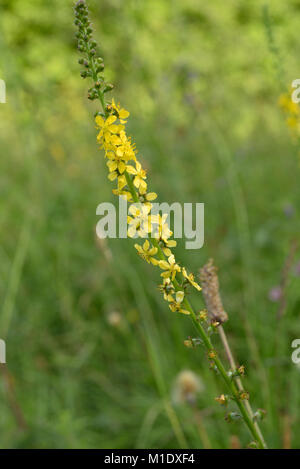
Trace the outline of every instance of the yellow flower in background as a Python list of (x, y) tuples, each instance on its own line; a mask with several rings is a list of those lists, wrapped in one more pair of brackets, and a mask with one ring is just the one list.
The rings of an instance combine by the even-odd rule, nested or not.
[(291, 113), (297, 115), (299, 115), (300, 110), (298, 104), (293, 102), (289, 93), (283, 93), (279, 98), (279, 106), (286, 112)]
[(282, 94), (279, 98), (279, 106), (285, 113), (287, 115), (286, 122), (291, 132), (292, 137), (296, 138), (300, 138), (300, 109), (298, 103), (293, 102), (291, 97), (292, 89), (291, 92)]
[(191, 273), (188, 275), (186, 270), (183, 266), (182, 271), (183, 277), (195, 288), (199, 291), (201, 290), (201, 289), (200, 285), (196, 282), (193, 274)]
[(300, 123), (298, 118), (294, 116), (289, 116), (286, 121), (288, 126), (289, 127), (294, 130), (300, 127), (299, 125)]
[(174, 255), (170, 255), (172, 256), (169, 256), (168, 261), (163, 260), (159, 261), (159, 266), (164, 272), (160, 275), (164, 278), (170, 277), (172, 281), (173, 280), (174, 280), (177, 273), (181, 271), (181, 270), (180, 266), (176, 263)]
[(151, 263), (154, 265), (158, 265), (158, 260), (154, 257), (157, 253), (158, 249), (150, 245), (148, 240), (147, 239), (142, 246), (136, 244), (133, 246), (137, 249), (138, 253), (146, 262)]

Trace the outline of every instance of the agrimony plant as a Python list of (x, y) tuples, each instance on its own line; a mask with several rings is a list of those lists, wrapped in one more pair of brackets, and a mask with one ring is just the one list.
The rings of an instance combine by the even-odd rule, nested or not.
[(103, 75), (104, 69), (103, 59), (98, 55), (96, 42), (92, 37), (92, 30), (85, 1), (79, 0), (75, 6), (75, 24), (78, 28), (77, 36), (78, 42), (78, 49), (83, 57), (78, 61), (84, 67), (80, 74), (84, 78), (90, 78), (93, 84), (88, 93), (88, 99), (97, 100), (101, 103), (101, 110), (96, 114), (95, 119), (98, 130), (97, 140), (105, 154), (109, 180), (115, 183), (114, 194), (125, 198), (130, 204), (128, 222), (128, 235), (132, 237), (137, 233), (140, 238), (148, 238), (141, 244), (134, 245), (140, 257), (160, 270), (162, 282), (159, 287), (172, 312), (188, 315), (191, 319), (200, 337), (186, 340), (186, 346), (204, 345), (211, 368), (223, 378), (226, 392), (216, 399), (222, 405), (226, 405), (231, 401), (235, 402), (238, 412), (229, 412), (226, 417), (229, 422), (241, 418), (247, 426), (254, 440), (253, 445), (259, 448), (266, 448), (265, 443), (255, 421), (249, 413), (245, 404), (249, 397), (248, 393), (239, 389), (236, 383), (236, 379), (244, 376), (244, 366), (227, 372), (212, 343), (211, 336), (221, 326), (221, 321), (214, 320), (210, 323), (206, 311), (195, 312), (188, 298), (191, 288), (197, 291), (201, 290), (192, 273), (188, 273), (187, 269), (179, 265), (172, 250), (176, 247), (176, 242), (172, 237), (172, 232), (167, 222), (167, 215), (159, 215), (151, 213), (152, 206), (151, 202), (157, 198), (157, 194), (148, 191), (147, 174), (141, 163), (137, 158), (137, 153), (133, 142), (126, 132), (126, 123), (130, 113), (113, 100), (106, 100), (106, 94), (113, 89), (113, 85), (106, 82)]

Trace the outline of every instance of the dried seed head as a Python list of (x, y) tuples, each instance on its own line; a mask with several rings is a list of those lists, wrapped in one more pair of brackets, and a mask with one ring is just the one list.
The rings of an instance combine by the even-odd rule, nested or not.
[(219, 282), (217, 272), (217, 268), (213, 264), (213, 259), (210, 259), (207, 264), (202, 267), (199, 272), (199, 277), (202, 288), (202, 290), (207, 309), (210, 316), (213, 321), (218, 321), (220, 324), (228, 320), (228, 315), (224, 310), (222, 302), (219, 291)]

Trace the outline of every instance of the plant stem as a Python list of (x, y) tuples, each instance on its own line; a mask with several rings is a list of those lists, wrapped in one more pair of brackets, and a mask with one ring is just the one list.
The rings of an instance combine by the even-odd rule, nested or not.
[[(266, 445), (260, 431), (257, 430), (256, 426), (251, 417), (248, 413), (244, 404), (240, 399), (238, 390), (234, 382), (229, 378), (223, 365), (219, 358), (217, 356), (213, 361), (221, 375), (230, 393), (235, 401), (250, 432), (257, 442), (260, 449), (266, 448)], [(194, 325), (199, 333), (204, 344), (208, 352), (210, 351), (214, 351), (212, 344), (203, 327), (198, 321), (195, 313), (189, 301), (185, 297), (184, 302), (185, 306), (190, 313)], [(138, 203), (139, 199), (132, 180), (129, 174), (125, 170), (125, 175), (128, 186), (134, 202)], [(157, 248), (160, 259), (165, 260), (166, 258), (156, 238), (150, 238), (153, 246)], [(181, 288), (175, 278), (173, 283), (177, 291)]]
[[(215, 365), (223, 379), (229, 391), (237, 405), (248, 428), (251, 434), (257, 443), (259, 448), (262, 449), (266, 448), (266, 445), (260, 431), (258, 431), (252, 418), (248, 413), (244, 404), (240, 399), (239, 392), (235, 384), (228, 375), (220, 359), (217, 356), (212, 359)], [(183, 301), (186, 308), (190, 313), (193, 323), (200, 335), (204, 345), (208, 352), (214, 352), (214, 349), (209, 337), (200, 323), (197, 319), (196, 315), (191, 305), (185, 297)], [(140, 201), (131, 177), (125, 169), (124, 174), (131, 194), (134, 202), (139, 203)], [(153, 245), (157, 250), (158, 255), (161, 260), (165, 260), (166, 258), (156, 238), (150, 238)], [(98, 94), (104, 112), (106, 115), (106, 109), (102, 92), (99, 89)], [(175, 278), (173, 282), (176, 292), (181, 288)], [(94, 66), (93, 59), (91, 56), (91, 68), (97, 77)]]
[[(228, 342), (227, 337), (222, 325), (221, 325), (219, 326), (218, 327), (218, 332), (224, 347), (226, 355), (230, 364), (232, 371), (236, 370), (236, 366), (234, 358)], [(247, 399), (245, 402), (245, 406), (251, 419), (252, 419), (253, 422), (253, 411), (249, 401)], [(263, 441), (264, 445), (266, 445), (262, 434), (259, 426), (257, 422), (254, 422), (254, 425), (262, 441)], [(236, 382), (237, 386), (240, 391), (244, 391), (244, 387), (240, 378), (236, 376)]]

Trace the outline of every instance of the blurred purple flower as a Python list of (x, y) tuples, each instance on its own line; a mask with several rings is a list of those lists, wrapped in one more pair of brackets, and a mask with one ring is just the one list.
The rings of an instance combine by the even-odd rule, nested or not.
[(278, 302), (281, 299), (282, 295), (282, 288), (279, 286), (275, 286), (270, 289), (268, 296), (270, 300), (274, 302)]

